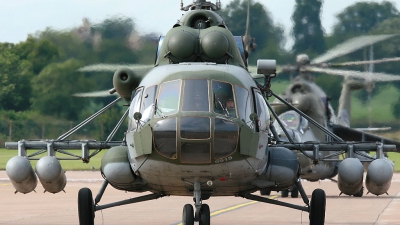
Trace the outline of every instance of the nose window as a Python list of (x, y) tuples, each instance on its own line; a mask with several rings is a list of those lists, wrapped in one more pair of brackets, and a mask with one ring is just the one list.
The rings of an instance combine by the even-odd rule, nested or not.
[(154, 142), (154, 146), (156, 150), (157, 151), (162, 155), (168, 158), (175, 159), (177, 158), (176, 150), (177, 148), (176, 122), (176, 118), (170, 118), (162, 120), (161, 120), (156, 123), (153, 128)]
[(182, 143), (181, 148), (181, 162), (184, 163), (197, 163), (195, 164), (209, 163), (211, 162), (211, 158), (210, 143)]
[(211, 137), (210, 128), (210, 118), (206, 117), (182, 117), (181, 120), (181, 127), (180, 131), (181, 133), (181, 137), (187, 139), (208, 139)]
[(214, 143), (214, 155), (216, 159), (228, 156), (234, 152), (236, 150), (237, 146), (238, 135), (239, 135), (238, 131), (238, 127), (234, 122), (226, 120), (216, 118), (215, 120)]

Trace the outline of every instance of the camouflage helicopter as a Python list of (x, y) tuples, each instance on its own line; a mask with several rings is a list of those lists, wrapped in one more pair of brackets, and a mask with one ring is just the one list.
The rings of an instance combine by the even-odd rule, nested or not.
[[(214, 196), (236, 196), (261, 202), (278, 205), (309, 212), (310, 224), (325, 224), (326, 195), (322, 189), (314, 190), (310, 200), (302, 187), (300, 178), (301, 168), (294, 151), (312, 151), (311, 158), (315, 164), (329, 159), (321, 157), (319, 153), (327, 151), (348, 152), (350, 156), (342, 162), (341, 166), (359, 160), (351, 157), (358, 151), (377, 151), (380, 155), (370, 165), (384, 163), (383, 153), (395, 149), (394, 145), (361, 142), (357, 143), (343, 141), (322, 126), (320, 128), (334, 138), (337, 142), (287, 142), (280, 140), (271, 119), (270, 110), (277, 121), (281, 121), (265, 98), (274, 94), (269, 88), (276, 69), (276, 60), (258, 60), (257, 72), (265, 77), (263, 84), (256, 82), (247, 69), (245, 48), (242, 37), (233, 36), (220, 16), (215, 12), (222, 7), (219, 1), (215, 4), (201, 0), (182, 8), (186, 12), (167, 34), (160, 38), (154, 68), (121, 68), (114, 72), (112, 93), (117, 92), (120, 97), (55, 140), (21, 140), (17, 142), (7, 142), (5, 147), (18, 149), (18, 155), (10, 159), (6, 166), (7, 175), (17, 192), (28, 193), (36, 188), (38, 178), (47, 192), (58, 193), (66, 187), (66, 178), (59, 161), (66, 158), (56, 157), (56, 152), (87, 162), (102, 149), (108, 149), (101, 161), (101, 173), (104, 178), (102, 186), (94, 199), (90, 189), (82, 188), (78, 194), (78, 211), (80, 224), (93, 224), (96, 211), (122, 205), (157, 199), (168, 195), (187, 196), (194, 200), (194, 205), (188, 204), (183, 206), (182, 224), (194, 224), (195, 220), (202, 224), (210, 224), (210, 207), (202, 202)], [(77, 140), (66, 140), (70, 135), (122, 99), (130, 102), (129, 107), (105, 141)], [(298, 205), (268, 199), (251, 193), (259, 190), (282, 191), (294, 185), (298, 188), (305, 205)], [(109, 184), (119, 190), (133, 192), (152, 192), (139, 197), (103, 205), (98, 205)], [(120, 141), (110, 141), (128, 116), (129, 122), (124, 139)], [(44, 151), (49, 155), (38, 160), (35, 173), (28, 161)], [(348, 174), (357, 174), (359, 168), (349, 167), (344, 177)], [(381, 181), (371, 177), (371, 186), (379, 186)], [(82, 155), (76, 155), (67, 149), (81, 149)], [(343, 179), (344, 186), (353, 186), (352, 180)], [(39, 149), (28, 156), (27, 149)], [(285, 126), (280, 126), (283, 131), (288, 132)], [(289, 108), (291, 104), (282, 99)], [(300, 116), (308, 117), (298, 110)], [(309, 118), (310, 123), (319, 124)], [(375, 167), (373, 173), (378, 171)]]
[[(293, 79), (291, 83), (280, 97), (275, 99), (272, 104), (275, 111), (283, 122), (289, 132), (289, 139), (280, 127), (278, 130), (278, 135), (286, 140), (296, 139), (295, 142), (318, 141), (331, 141), (331, 137), (322, 132), (315, 125), (311, 124), (294, 110), (281, 102), (280, 98), (284, 99), (289, 102), (298, 109), (341, 138), (346, 141), (377, 141), (390, 144), (395, 144), (398, 150), (400, 147), (400, 142), (364, 132), (374, 130), (374, 128), (362, 129), (364, 130), (350, 128), (351, 98), (351, 91), (370, 87), (370, 82), (399, 81), (400, 77), (395, 75), (381, 73), (365, 72), (349, 70), (341, 70), (329, 68), (334, 67), (398, 61), (398, 58), (389, 58), (381, 60), (376, 60), (360, 61), (331, 64), (325, 62), (327, 61), (354, 51), (366, 46), (395, 37), (395, 35), (373, 35), (357, 37), (349, 40), (328, 51), (324, 54), (310, 61), (307, 55), (297, 55), (297, 66), (283, 66), (281, 70), (287, 72), (296, 72), (300, 74)], [(354, 182), (359, 184), (349, 189), (343, 187), (340, 175), (338, 181), (332, 179), (338, 174), (339, 162), (332, 162), (327, 161), (323, 163), (314, 164), (309, 156), (312, 152), (296, 152), (302, 168), (301, 177), (309, 181), (316, 181), (326, 179), (330, 179), (337, 182), (341, 193), (361, 197), (363, 194), (362, 177), (358, 177)], [(314, 72), (345, 76), (344, 80), (341, 95), (339, 99), (339, 107), (337, 115), (330, 104), (329, 99), (325, 92), (313, 82), (313, 77), (309, 72)], [(386, 158), (389, 163), (384, 163), (386, 169), (381, 173), (369, 176), (380, 176), (385, 177), (386, 181), (382, 188), (372, 188), (369, 183), (369, 177), (367, 177), (366, 184), (368, 191), (377, 195), (384, 193), (388, 190), (388, 185), (392, 175), (391, 161)], [(364, 164), (365, 169), (369, 169), (369, 161), (374, 158), (366, 152), (361, 151), (354, 155)], [(329, 155), (333, 158), (339, 159), (339, 156), (334, 151), (321, 153), (321, 157)], [(297, 189), (294, 187), (290, 190), (292, 198), (298, 196)], [(288, 196), (288, 191), (283, 191), (282, 196)], [(361, 168), (359, 162), (356, 166)]]

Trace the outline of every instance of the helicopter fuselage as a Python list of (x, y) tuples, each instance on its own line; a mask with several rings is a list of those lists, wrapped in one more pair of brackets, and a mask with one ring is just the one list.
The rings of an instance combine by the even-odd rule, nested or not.
[[(120, 185), (120, 188), (135, 191), (142, 189), (174, 195), (192, 195), (190, 184), (195, 177), (208, 184), (203, 190), (214, 195), (232, 195), (236, 193), (251, 192), (259, 189), (252, 182), (259, 179), (259, 175), (265, 172), (267, 165), (268, 136), (270, 117), (268, 109), (256, 84), (250, 75), (245, 69), (238, 66), (209, 63), (181, 63), (156, 67), (147, 74), (133, 94), (129, 114), (130, 121), (126, 137), (129, 164), (135, 176), (140, 177), (140, 183), (133, 188), (129, 185)], [(225, 102), (230, 99), (234, 101), (235, 109), (228, 111), (225, 106)], [(253, 113), (257, 113), (258, 121), (252, 121), (249, 115)], [(101, 167), (106, 176), (107, 165)], [(202, 104), (198, 109), (196, 100)], [(276, 186), (272, 181), (269, 185)], [(113, 186), (118, 186), (117, 181)]]

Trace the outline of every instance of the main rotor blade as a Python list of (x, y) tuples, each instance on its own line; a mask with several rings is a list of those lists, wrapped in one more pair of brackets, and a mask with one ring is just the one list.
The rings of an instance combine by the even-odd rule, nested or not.
[(362, 61), (356, 61), (341, 63), (332, 63), (328, 65), (334, 67), (348, 66), (359, 65), (372, 64), (376, 64), (388, 62), (400, 61), (400, 57), (395, 57), (393, 58), (385, 58), (376, 60)]
[(92, 65), (88, 65), (77, 70), (80, 72), (114, 72), (119, 69), (124, 68), (128, 68), (135, 71), (142, 70), (148, 70), (154, 67), (154, 65), (131, 64), (130, 64), (96, 64)]
[(324, 68), (312, 67), (305, 67), (304, 70), (307, 71), (320, 73), (324, 73), (334, 75), (338, 75), (351, 78), (357, 78), (364, 79), (368, 81), (398, 81), (400, 80), (400, 76), (398, 75), (389, 74), (383, 73), (376, 73), (366, 72), (347, 70), (340, 70)]
[(73, 94), (73, 96), (78, 97), (105, 97), (114, 96), (118, 96), (118, 94), (117, 93), (111, 94), (110, 95), (109, 90), (104, 90), (102, 91), (98, 91), (83, 93), (77, 93)]
[(340, 44), (324, 53), (324, 54), (312, 60), (311, 64), (316, 64), (325, 62), (340, 56), (342, 56), (355, 51), (361, 48), (390, 38), (396, 36), (396, 34), (391, 34), (393, 35), (372, 35), (356, 37), (346, 41), (344, 43)]

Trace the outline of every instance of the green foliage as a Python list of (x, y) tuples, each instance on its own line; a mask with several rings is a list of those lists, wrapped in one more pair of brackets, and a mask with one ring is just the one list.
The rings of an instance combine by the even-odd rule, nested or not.
[(83, 76), (76, 74), (76, 70), (84, 65), (82, 62), (75, 60), (69, 60), (62, 63), (53, 63), (44, 68), (41, 73), (32, 80), (33, 93), (32, 102), (32, 109), (36, 110), (45, 115), (51, 115), (70, 120), (77, 120), (80, 110), (85, 106), (85, 99), (73, 97), (72, 94), (84, 91), (86, 87), (94, 84), (88, 80), (85, 80)]
[(292, 32), (294, 39), (294, 44), (291, 50), (296, 54), (306, 53), (311, 56), (315, 55), (315, 53), (319, 54), (323, 53), (326, 49), (324, 38), (324, 32), (321, 23), (320, 17), (322, 4), (322, 0), (296, 0), (295, 10), (292, 16), (292, 21), (294, 21), (294, 26)]
[[(265, 58), (268, 57), (274, 58), (281, 62), (285, 60), (283, 46), (285, 42), (284, 31), (282, 27), (275, 24), (266, 8), (261, 3), (250, 1), (250, 7), (249, 28), (250, 36), (255, 39), (257, 46), (255, 51), (251, 53), (249, 60), (249, 64), (256, 64), (256, 60), (261, 57)], [(247, 0), (234, 0), (223, 9), (220, 13), (233, 35), (238, 36), (243, 36), (246, 32), (247, 4)]]
[(1, 44), (0, 42), (0, 109), (14, 110), (19, 111), (28, 109), (30, 105), (29, 102), (29, 98), (31, 93), (30, 80), (33, 75), (31, 71), (32, 65), (29, 61), (25, 60), (21, 60), (19, 56), (16, 54), (14, 52), (15, 45), (7, 43)]
[(396, 8), (390, 1), (384, 1), (380, 3), (374, 2), (358, 2), (348, 7), (337, 15), (338, 22), (334, 25), (333, 32), (333, 36), (335, 36), (337, 43), (341, 42), (351, 37), (367, 34), (370, 30), (378, 24), (390, 18), (394, 18), (398, 16), (399, 12)]

